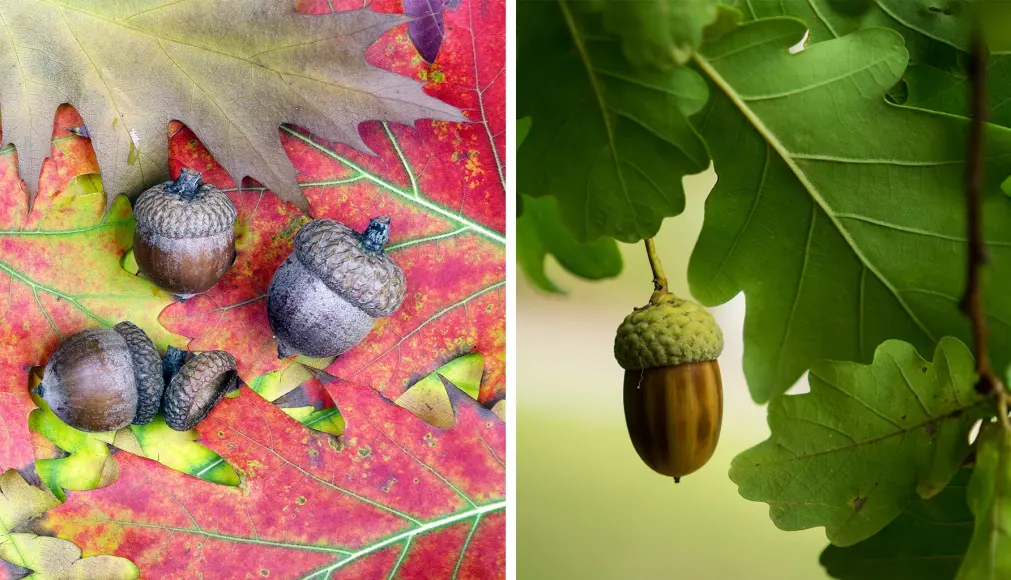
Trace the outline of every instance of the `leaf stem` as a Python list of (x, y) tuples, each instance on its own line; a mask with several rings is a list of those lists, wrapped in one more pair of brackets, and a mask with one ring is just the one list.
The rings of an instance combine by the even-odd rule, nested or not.
[(644, 240), (648, 257), (653, 276), (654, 292), (661, 294), (669, 293), (667, 280), (655, 246), (653, 238), (648, 238)]
[(1008, 418), (1008, 396), (1001, 381), (995, 374), (990, 360), (988, 343), (989, 333), (987, 317), (984, 309), (981, 282), (982, 269), (991, 260), (984, 241), (982, 203), (985, 178), (984, 133), (987, 120), (986, 69), (987, 61), (987, 50), (981, 34), (979, 17), (974, 22), (970, 48), (969, 76), (970, 82), (970, 119), (965, 176), (968, 239), (967, 282), (961, 305), (962, 310), (969, 318), (971, 323), (978, 379), (976, 391), (984, 395), (992, 395), (995, 399), (998, 414), (1005, 428), (1011, 430), (1011, 423)]

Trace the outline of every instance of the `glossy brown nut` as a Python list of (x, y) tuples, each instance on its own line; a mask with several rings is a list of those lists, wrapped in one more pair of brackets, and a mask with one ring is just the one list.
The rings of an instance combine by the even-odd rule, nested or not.
[(138, 395), (131, 353), (126, 340), (111, 328), (93, 328), (76, 333), (61, 343), (47, 361), (42, 382), (34, 391), (47, 402), (58, 419), (81, 431), (95, 432), (114, 431), (129, 425), (134, 418), (138, 404)]
[(134, 255), (141, 273), (160, 287), (182, 297), (187, 297), (211, 289), (236, 260), (234, 224), (238, 210), (227, 194), (210, 184), (202, 183), (200, 173), (184, 168), (176, 180), (155, 185), (139, 196), (134, 206), (136, 225), (134, 237)]
[(624, 382), (624, 408), (627, 428), (634, 447), (642, 460), (657, 473), (678, 479), (701, 468), (712, 456), (719, 440), (723, 410), (722, 383), (718, 362), (713, 360), (642, 370), (626, 370)]
[(204, 292), (212, 288), (235, 261), (235, 236), (233, 230), (198, 238), (174, 239), (151, 233), (143, 233), (138, 230), (134, 237), (134, 253), (140, 271), (156, 285), (177, 295), (188, 296)]

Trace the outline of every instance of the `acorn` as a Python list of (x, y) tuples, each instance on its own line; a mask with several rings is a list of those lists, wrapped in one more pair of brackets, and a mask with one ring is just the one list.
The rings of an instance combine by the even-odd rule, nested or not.
[(623, 400), (627, 428), (634, 447), (641, 459), (655, 472), (674, 478), (675, 482), (702, 467), (713, 455), (720, 435), (723, 407), (721, 374), (717, 360), (723, 349), (722, 332), (712, 315), (698, 304), (678, 298), (664, 290), (655, 292), (646, 306), (634, 309), (618, 328), (614, 345), (615, 358), (625, 370)]
[(215, 186), (201, 182), (201, 173), (184, 168), (176, 180), (162, 183), (147, 190), (137, 199), (134, 208), (136, 223), (134, 238), (134, 253), (140, 272), (158, 286), (184, 299), (203, 292), (214, 286), (236, 259), (234, 226), (238, 211), (229, 197)]
[(178, 431), (186, 431), (193, 428), (207, 416), (213, 408), (227, 393), (235, 388), (237, 381), (236, 361), (232, 355), (224, 351), (205, 351), (189, 358), (171, 379), (166, 389), (163, 404), (163, 410), (166, 423), (171, 428)]
[(141, 329), (128, 322), (123, 322), (112, 328), (92, 328), (73, 334), (59, 345), (47, 361), (42, 382), (33, 391), (45, 400), (55, 415), (68, 425), (82, 431), (99, 432), (118, 430), (136, 421), (140, 424), (151, 420), (149, 402), (139, 405), (140, 396), (160, 399), (164, 384), (161, 375), (160, 357), (157, 350)]
[(371, 331), (377, 319), (391, 315), (400, 307), (406, 295), (406, 281), (403, 271), (383, 250), (390, 238), (390, 220), (388, 216), (372, 218), (366, 229), (360, 233), (340, 222), (325, 218), (312, 220), (301, 228), (294, 241), (294, 251), (276, 271), (269, 287), (267, 308), (269, 323), (278, 341), (278, 358), (300, 354), (315, 358), (335, 357), (357, 345)]

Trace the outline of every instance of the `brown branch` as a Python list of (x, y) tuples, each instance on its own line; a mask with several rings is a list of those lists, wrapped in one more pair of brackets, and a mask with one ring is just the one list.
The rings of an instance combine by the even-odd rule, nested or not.
[(971, 40), (969, 69), (970, 87), (970, 119), (965, 176), (965, 184), (967, 208), (968, 250), (967, 283), (961, 306), (971, 323), (978, 379), (976, 390), (981, 394), (992, 394), (996, 397), (1002, 421), (1007, 425), (1007, 401), (1003, 386), (993, 370), (990, 358), (988, 341), (989, 335), (987, 316), (984, 308), (981, 281), (982, 268), (989, 263), (989, 255), (985, 244), (982, 209), (985, 177), (984, 133), (988, 115), (987, 106), (986, 80), (987, 50), (977, 21)]

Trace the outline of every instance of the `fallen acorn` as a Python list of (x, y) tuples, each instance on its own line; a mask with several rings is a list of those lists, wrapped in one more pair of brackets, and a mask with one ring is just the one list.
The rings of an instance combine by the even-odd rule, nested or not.
[[(159, 411), (163, 411), (169, 427), (182, 431), (188, 430), (205, 418), (217, 402), (237, 384), (236, 364), (232, 355), (223, 351), (206, 351), (195, 355), (170, 347), (168, 356), (163, 360), (153, 343), (143, 330), (129, 322), (122, 322), (111, 328), (92, 328), (75, 333), (59, 344), (47, 361), (42, 382), (32, 390), (47, 403), (55, 415), (66, 424), (81, 431), (94, 432), (115, 431), (131, 424), (142, 425), (150, 423)], [(164, 374), (168, 368), (172, 375)]]
[(159, 184), (143, 192), (134, 205), (136, 224), (134, 239), (134, 253), (140, 272), (158, 286), (183, 298), (204, 292), (214, 286), (234, 262), (236, 254), (234, 246), (235, 236), (233, 227), (238, 211), (228, 196), (213, 185), (201, 183), (201, 173), (184, 168), (177, 179)]
[(655, 292), (646, 306), (633, 310), (618, 328), (614, 345), (615, 358), (625, 370), (623, 398), (627, 429), (636, 452), (650, 468), (679, 482), (680, 478), (701, 468), (713, 455), (720, 435), (723, 407), (721, 374), (717, 360), (723, 349), (723, 333), (710, 313), (694, 302), (680, 299), (664, 290)]
[(92, 328), (75, 333), (60, 344), (49, 358), (45, 367), (43, 380), (33, 391), (45, 400), (55, 415), (70, 426), (83, 431), (96, 432), (119, 430), (138, 419), (145, 420), (148, 406), (147, 402), (143, 405), (144, 413), (138, 418), (139, 398), (138, 393), (160, 398), (164, 386), (160, 372), (151, 374), (150, 361), (160, 357), (152, 342), (140, 340), (137, 333), (143, 334), (142, 330), (127, 321), (112, 328)]
[(366, 229), (360, 233), (340, 222), (325, 218), (315, 219), (303, 226), (296, 236), (292, 253), (274, 274), (269, 288), (267, 309), (269, 323), (278, 341), (278, 357), (283, 358), (299, 354), (315, 358), (334, 357), (354, 347), (371, 331), (377, 319), (391, 315), (401, 306), (406, 293), (406, 281), (403, 271), (383, 250), (389, 241), (390, 221), (388, 215), (372, 218)]

